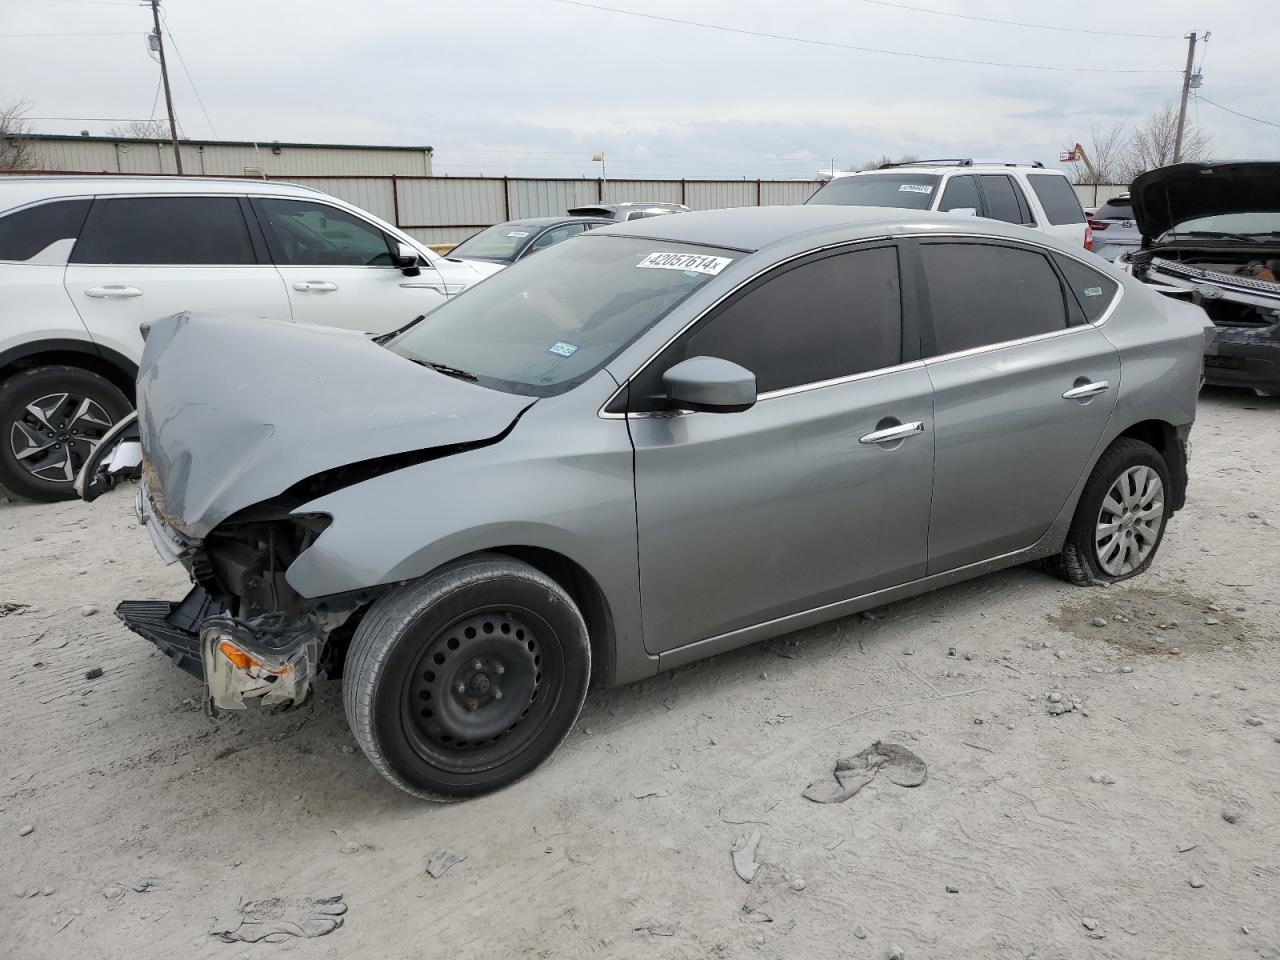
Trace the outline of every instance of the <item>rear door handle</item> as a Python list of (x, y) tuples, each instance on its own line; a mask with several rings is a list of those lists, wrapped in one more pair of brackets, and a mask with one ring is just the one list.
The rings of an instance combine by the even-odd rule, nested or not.
[(302, 292), (314, 291), (315, 292), (330, 292), (339, 290), (337, 284), (327, 281), (299, 281), (292, 284), (293, 289)]
[(917, 421), (897, 425), (874, 431), (859, 438), (859, 442), (863, 444), (878, 444), (896, 442), (925, 432), (923, 422)]
[(1102, 394), (1109, 389), (1109, 381), (1094, 381), (1081, 384), (1065, 391), (1061, 396), (1065, 399), (1074, 400), (1087, 399)]
[(91, 287), (84, 290), (86, 296), (99, 299), (124, 299), (142, 296), (142, 290), (136, 287), (121, 285), (102, 285), (104, 286)]

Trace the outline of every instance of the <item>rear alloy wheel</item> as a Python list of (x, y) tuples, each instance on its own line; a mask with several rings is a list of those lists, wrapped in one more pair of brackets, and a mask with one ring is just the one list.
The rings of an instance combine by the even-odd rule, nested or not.
[(590, 651), (585, 624), (573, 601), (554, 581), (528, 565), (498, 555), (476, 555), (395, 591), (376, 602), (357, 628), (348, 653), (344, 679), (344, 701), (352, 731), (367, 756), (384, 775), (403, 790), (428, 799), (449, 800), (492, 790), (521, 778), (553, 752), (573, 725), (585, 696), (590, 672)]
[(0, 384), (0, 484), (20, 495), (34, 500), (51, 501), (75, 498), (74, 481), (80, 469), (110, 427), (132, 409), (124, 395), (107, 380), (91, 372), (71, 367), (57, 366), (27, 370)]
[(1123, 581), (1146, 571), (1157, 553), (1169, 515), (1168, 492), (1171, 488), (1168, 467), (1160, 453), (1147, 443), (1131, 438), (1120, 438), (1105, 451), (1086, 484), (1061, 553), (1046, 562), (1050, 571), (1071, 583), (1086, 585)]

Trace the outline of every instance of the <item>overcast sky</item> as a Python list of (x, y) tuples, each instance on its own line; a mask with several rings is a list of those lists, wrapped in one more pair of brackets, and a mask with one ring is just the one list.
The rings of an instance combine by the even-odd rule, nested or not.
[[(557, 0), (345, 0), (166, 0), (163, 8), (186, 67), (170, 52), (178, 120), (189, 137), (247, 140), (432, 145), (439, 174), (597, 176), (591, 153), (604, 151), (610, 177), (811, 177), (819, 167), (845, 167), (882, 155), (1011, 157), (1056, 163), (1060, 147), (1088, 137), (1089, 122), (1138, 117), (1178, 97), (1188, 29), (1209, 30), (1201, 94), (1233, 110), (1280, 124), (1280, 21), (1275, 0), (1077, 0), (1069, 4), (1029, 4), (1020, 0), (906, 0), (890, 5), (859, 0), (588, 0), (583, 2), (753, 31), (934, 56), (1020, 64), (1015, 68), (927, 60), (737, 34), (589, 9)], [(0, 102), (25, 98), (38, 118), (144, 118), (165, 113), (156, 99), (158, 68), (144, 49), (151, 11), (129, 0), (0, 0)], [(1243, 119), (1194, 100), (1189, 112), (1211, 136), (1214, 156), (1280, 158), (1280, 128)], [(1166, 35), (1172, 39), (1119, 37), (1011, 26), (900, 9), (913, 7), (1090, 30)], [(110, 121), (40, 119), (33, 124), (39, 132), (106, 133)], [(1071, 71), (1030, 69), (1030, 65), (1082, 68)]]

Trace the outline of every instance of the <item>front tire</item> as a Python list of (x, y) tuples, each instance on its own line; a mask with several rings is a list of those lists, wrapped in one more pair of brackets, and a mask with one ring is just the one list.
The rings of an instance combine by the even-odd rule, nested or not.
[(1045, 562), (1050, 572), (1073, 584), (1086, 586), (1117, 582), (1135, 577), (1148, 569), (1157, 554), (1172, 509), (1169, 497), (1172, 490), (1168, 465), (1160, 453), (1151, 445), (1127, 436), (1117, 439), (1099, 459), (1083, 491), (1061, 553)]
[(75, 498), (74, 481), (80, 469), (107, 430), (133, 408), (123, 393), (102, 376), (76, 367), (57, 365), (27, 369), (0, 383), (0, 484), (18, 495), (37, 501), (50, 502)]
[(574, 725), (586, 695), (590, 673), (590, 646), (585, 622), (571, 598), (555, 581), (528, 565), (500, 555), (481, 554), (443, 568), (380, 598), (362, 619), (349, 648), (343, 682), (344, 706), (355, 739), (374, 766), (398, 788), (423, 799), (448, 801), (495, 790), (527, 775), (556, 749)]

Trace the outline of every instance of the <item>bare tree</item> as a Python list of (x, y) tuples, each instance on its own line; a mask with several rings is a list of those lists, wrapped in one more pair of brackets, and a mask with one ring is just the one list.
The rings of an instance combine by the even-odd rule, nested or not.
[(107, 136), (129, 139), (170, 140), (167, 122), (159, 119), (149, 120), (134, 120), (126, 123), (113, 126), (107, 130)]
[(31, 104), (24, 101), (17, 101), (7, 105), (0, 105), (0, 170), (23, 170), (34, 169), (37, 165), (37, 160), (29, 138), (31, 131), (30, 124), (24, 117), (30, 109)]
[[(1072, 181), (1077, 184), (1119, 183), (1124, 182), (1123, 177), (1130, 136), (1125, 120), (1118, 120), (1106, 128), (1095, 122), (1090, 123), (1088, 144), (1080, 144), (1086, 148), (1093, 172), (1079, 158), (1070, 164)], [(1070, 151), (1074, 144), (1065, 149)]]
[[(1137, 124), (1129, 144), (1123, 167), (1125, 183), (1148, 170), (1173, 163), (1177, 127), (1178, 107), (1170, 102)], [(1206, 159), (1209, 152), (1210, 137), (1188, 117), (1185, 123), (1180, 160), (1184, 161)]]

